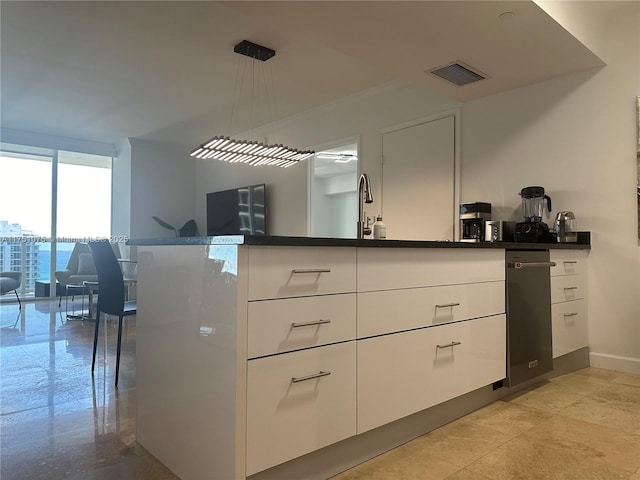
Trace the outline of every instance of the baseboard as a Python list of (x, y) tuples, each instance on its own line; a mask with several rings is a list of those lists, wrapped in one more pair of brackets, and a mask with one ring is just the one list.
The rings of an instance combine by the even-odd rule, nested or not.
[(590, 363), (591, 367), (607, 369), (632, 374), (640, 375), (640, 358), (627, 357), (593, 352), (590, 352)]

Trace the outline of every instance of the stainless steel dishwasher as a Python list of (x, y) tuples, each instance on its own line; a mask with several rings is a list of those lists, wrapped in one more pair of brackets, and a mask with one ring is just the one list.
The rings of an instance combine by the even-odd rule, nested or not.
[(506, 294), (507, 334), (507, 373), (506, 386), (513, 386), (553, 370), (550, 277), (550, 267), (555, 265), (550, 259), (549, 250), (513, 251), (506, 250)]

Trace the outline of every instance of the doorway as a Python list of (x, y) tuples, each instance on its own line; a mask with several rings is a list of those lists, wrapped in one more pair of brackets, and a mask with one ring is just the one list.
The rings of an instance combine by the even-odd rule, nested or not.
[(356, 238), (356, 227), (358, 211), (357, 186), (358, 164), (358, 143), (354, 141), (318, 150), (311, 163), (310, 188), (310, 207), (309, 211), (310, 221), (310, 235), (316, 237), (341, 238)]

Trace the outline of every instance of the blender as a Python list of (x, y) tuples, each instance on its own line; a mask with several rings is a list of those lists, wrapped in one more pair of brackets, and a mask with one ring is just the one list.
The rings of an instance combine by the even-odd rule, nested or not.
[(514, 238), (516, 242), (554, 242), (554, 238), (547, 225), (542, 221), (545, 204), (548, 212), (551, 212), (551, 198), (545, 194), (544, 188), (540, 186), (530, 186), (522, 189), (520, 195), (522, 198), (522, 210), (525, 221), (517, 223), (516, 225)]

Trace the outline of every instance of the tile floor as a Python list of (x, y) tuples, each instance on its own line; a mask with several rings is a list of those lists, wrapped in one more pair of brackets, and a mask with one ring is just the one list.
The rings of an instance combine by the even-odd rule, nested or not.
[[(172, 480), (178, 478), (135, 442), (135, 317), (125, 320), (120, 370), (119, 389), (114, 388), (115, 352), (117, 320), (110, 322), (105, 334), (100, 336), (94, 378), (90, 373), (93, 338), (95, 323), (91, 321), (66, 320), (64, 299), (60, 310), (57, 301), (23, 303), (23, 312), (18, 312), (17, 304), (0, 304), (0, 480), (109, 480)], [(69, 309), (80, 309), (80, 302), (77, 297)]]
[[(93, 380), (90, 371), (94, 323), (89, 321), (67, 321), (54, 302), (24, 303), (21, 313), (14, 304), (0, 304), (0, 479), (86, 480), (175, 479), (171, 472), (135, 442), (135, 318), (129, 320), (124, 336), (119, 390), (113, 387), (115, 322), (111, 323), (100, 340), (96, 372)], [(490, 405), (335, 477), (335, 480), (412, 480), (479, 480), (560, 479), (564, 480), (613, 479), (640, 480), (640, 376), (590, 368), (548, 381)]]
[(334, 480), (372, 480), (398, 478), (406, 479), (489, 480), (561, 479), (565, 480), (612, 479), (640, 480), (640, 376), (590, 368), (553, 379), (498, 401), (340, 475)]

